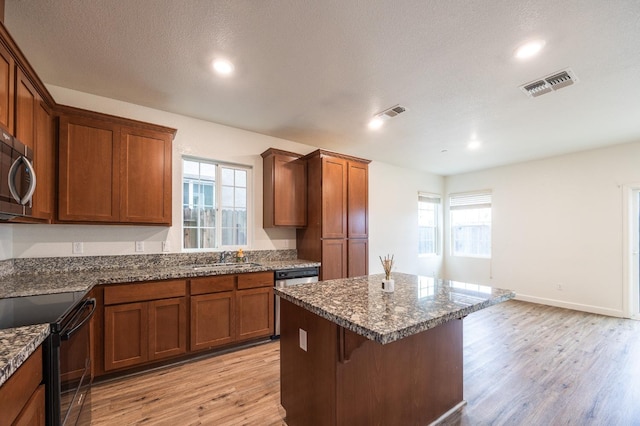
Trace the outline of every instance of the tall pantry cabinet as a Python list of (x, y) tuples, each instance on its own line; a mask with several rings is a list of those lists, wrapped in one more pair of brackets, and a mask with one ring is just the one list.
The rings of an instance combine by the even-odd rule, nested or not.
[(320, 279), (325, 280), (366, 275), (368, 271), (368, 165), (371, 161), (321, 150), (316, 150), (303, 158), (307, 163), (307, 228), (297, 229), (297, 251), (300, 258), (322, 262)]

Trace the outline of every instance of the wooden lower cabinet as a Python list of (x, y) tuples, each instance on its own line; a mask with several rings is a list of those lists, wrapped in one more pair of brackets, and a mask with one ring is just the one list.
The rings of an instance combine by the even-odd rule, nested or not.
[(187, 349), (186, 341), (187, 329), (186, 297), (176, 298), (109, 306), (105, 307), (105, 318), (104, 331), (105, 371), (134, 366), (147, 362), (185, 354)]
[(347, 244), (348, 248), (348, 276), (349, 278), (367, 275), (368, 273), (368, 239), (349, 239)]
[(137, 365), (146, 362), (148, 358), (148, 303), (142, 302), (110, 306), (105, 307), (104, 341), (105, 359), (105, 371)]
[(149, 306), (148, 310), (149, 314), (149, 360), (156, 360), (185, 354), (187, 350), (187, 302), (186, 297), (179, 297), (181, 298), (167, 299), (148, 302)]
[(200, 277), (189, 280), (173, 280), (113, 285), (107, 285), (93, 291), (98, 303), (97, 311), (100, 318), (92, 327), (96, 335), (93, 348), (94, 358), (102, 367), (95, 369), (98, 376), (163, 360), (179, 357), (190, 353), (231, 345), (235, 343), (272, 336), (274, 329), (274, 276), (272, 271)]
[[(282, 299), (281, 310), (282, 324), (280, 346), (281, 403), (286, 411), (286, 421), (288, 426), (309, 425), (319, 426), (384, 425), (430, 425), (442, 415), (463, 402), (463, 321), (455, 319), (430, 329), (384, 345), (359, 335), (288, 301)], [(307, 350), (300, 350), (300, 329), (306, 330)]]
[(45, 426), (45, 387), (43, 383), (37, 388), (13, 424), (13, 426)]
[(324, 239), (322, 242), (321, 275), (320, 280), (327, 280), (347, 277), (347, 261), (348, 257), (347, 244), (347, 239)]
[(40, 345), (36, 350), (0, 388), (0, 426), (11, 425), (45, 425), (45, 400), (43, 380), (43, 367), (42, 348)]
[(213, 348), (231, 343), (234, 339), (235, 321), (235, 299), (233, 290), (219, 293), (191, 296), (191, 333), (190, 350), (194, 351)]
[(273, 334), (274, 326), (274, 300), (273, 287), (257, 288), (237, 291), (236, 295), (237, 301), (236, 319), (237, 325), (237, 340), (246, 340)]

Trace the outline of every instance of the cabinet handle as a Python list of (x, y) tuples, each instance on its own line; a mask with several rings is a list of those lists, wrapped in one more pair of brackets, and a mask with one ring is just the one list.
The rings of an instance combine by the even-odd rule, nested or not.
[[(32, 197), (35, 191), (36, 185), (36, 180), (35, 169), (29, 160), (25, 156), (21, 156), (15, 160), (9, 170), (9, 189), (11, 194), (15, 201), (23, 205), (31, 204)], [(17, 190), (15, 181), (18, 170), (21, 163), (24, 164), (27, 174), (30, 175), (29, 184), (25, 195), (21, 197)]]

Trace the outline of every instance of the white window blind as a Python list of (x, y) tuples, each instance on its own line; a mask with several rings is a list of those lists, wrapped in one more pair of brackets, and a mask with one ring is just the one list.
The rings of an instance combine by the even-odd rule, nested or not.
[(479, 191), (470, 193), (453, 194), (449, 195), (449, 202), (451, 241), (451, 254), (455, 256), (478, 257), (491, 257), (491, 237), (492, 195), (491, 191)]
[(450, 195), (450, 203), (449, 205), (450, 209), (477, 208), (490, 208), (492, 200), (492, 193), (489, 191), (484, 192), (464, 193), (458, 194), (454, 194)]
[(440, 211), (441, 197), (438, 195), (419, 192), (418, 195), (418, 254), (422, 256), (425, 255), (437, 255), (440, 244), (440, 234), (439, 230), (440, 226)]

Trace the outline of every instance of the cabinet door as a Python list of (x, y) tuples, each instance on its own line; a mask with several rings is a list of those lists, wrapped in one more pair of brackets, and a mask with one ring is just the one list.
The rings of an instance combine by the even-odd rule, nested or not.
[(236, 292), (236, 320), (237, 340), (245, 340), (254, 338), (272, 336), (274, 329), (274, 296), (272, 287), (266, 288), (258, 288), (246, 290), (241, 290)]
[(347, 161), (342, 159), (329, 157), (325, 157), (322, 161), (322, 238), (346, 238), (347, 234)]
[(190, 350), (194, 351), (224, 345), (232, 342), (234, 337), (235, 310), (234, 295), (233, 291), (219, 293), (191, 296), (191, 333)]
[(115, 222), (119, 220), (119, 145), (118, 140), (119, 130), (118, 126), (99, 120), (94, 120), (81, 117), (71, 117), (65, 116), (60, 119), (58, 211), (58, 219), (62, 221)]
[(368, 238), (368, 164), (355, 162), (348, 162), (348, 238)]
[(15, 119), (16, 127), (15, 136), (24, 144), (34, 149), (35, 145), (35, 119), (36, 111), (39, 101), (39, 97), (34, 87), (24, 73), (17, 67), (16, 78), (16, 98)]
[(148, 303), (142, 302), (105, 307), (104, 336), (104, 349), (105, 371), (132, 366), (146, 362), (148, 358), (148, 332), (149, 321), (148, 316)]
[(34, 167), (36, 172), (37, 182), (35, 194), (33, 198), (33, 204), (32, 215), (37, 218), (49, 220), (53, 219), (54, 205), (55, 177), (56, 152), (55, 151), (55, 139), (53, 131), (53, 118), (51, 112), (41, 100), (37, 105), (35, 118), (36, 124), (34, 159)]
[(274, 155), (272, 159), (273, 163), (273, 182), (271, 183), (273, 187), (273, 223), (265, 224), (265, 227), (269, 226), (283, 226), (302, 227), (306, 225), (307, 216), (306, 201), (306, 162), (302, 161), (295, 157), (280, 155)]
[(120, 154), (121, 176), (121, 204), (120, 222), (153, 223), (171, 225), (172, 216), (171, 211), (172, 188), (171, 183), (171, 161), (172, 156), (171, 147), (172, 136), (170, 134), (135, 128), (123, 127), (121, 131), (121, 150)]
[(321, 276), (320, 279), (325, 280), (341, 278), (347, 277), (347, 244), (345, 239), (336, 239), (334, 240), (322, 240), (322, 256), (320, 272)]
[(149, 360), (155, 360), (185, 354), (187, 347), (187, 322), (186, 297), (157, 300), (149, 302)]
[(12, 56), (4, 46), (0, 45), (0, 126), (13, 135), (14, 129), (14, 116), (15, 94), (14, 90), (15, 84), (15, 62)]
[(45, 426), (45, 387), (44, 384), (38, 387), (29, 400), (15, 421), (11, 426)]
[(41, 345), (24, 362), (4, 384), (0, 386), (0, 425), (4, 425), (11, 424), (20, 414), (24, 407), (28, 405), (33, 393), (37, 391), (43, 380), (43, 351)]
[(368, 239), (350, 239), (348, 242), (348, 278), (368, 275)]

